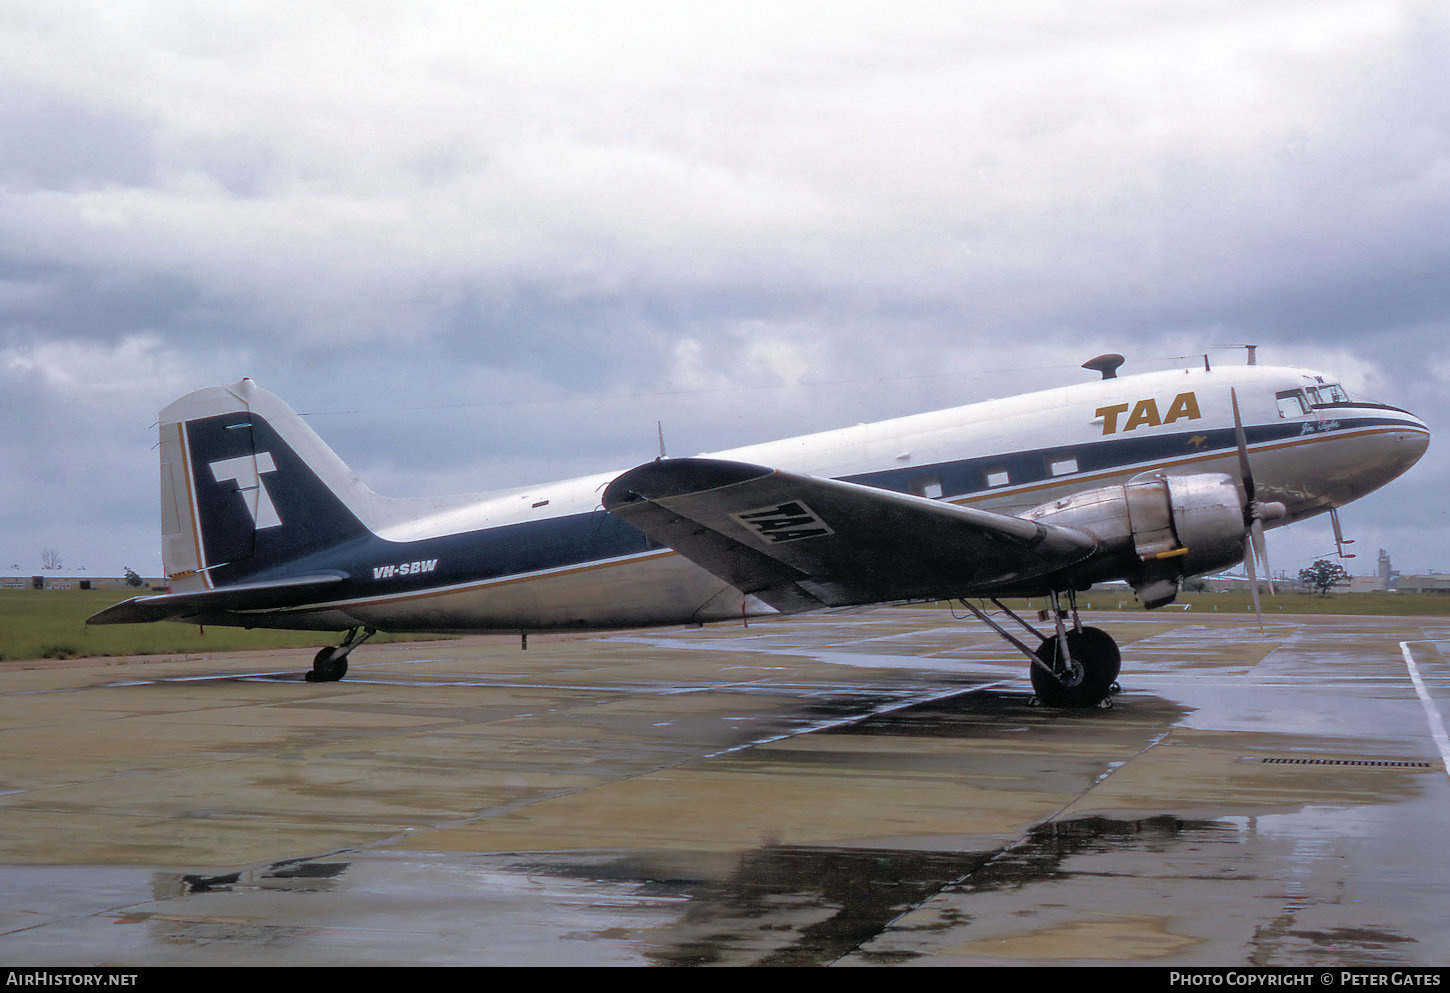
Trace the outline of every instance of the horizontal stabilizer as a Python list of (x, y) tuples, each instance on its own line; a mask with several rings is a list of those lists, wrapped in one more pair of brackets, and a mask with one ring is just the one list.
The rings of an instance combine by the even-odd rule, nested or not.
[(210, 590), (136, 597), (111, 606), (89, 617), (87, 624), (143, 623), (166, 620), (183, 620), (205, 611), (219, 610), (230, 611), (271, 610), (303, 605), (311, 601), (313, 594), (348, 578), (343, 572), (328, 572), (266, 582), (245, 583)]
[(712, 459), (679, 459), (650, 462), (615, 478), (603, 495), (605, 509), (741, 590), (784, 612), (905, 600), (980, 596), (1076, 563), (1094, 552), (1097, 542), (1084, 532), (847, 482), (788, 473), (762, 466)]

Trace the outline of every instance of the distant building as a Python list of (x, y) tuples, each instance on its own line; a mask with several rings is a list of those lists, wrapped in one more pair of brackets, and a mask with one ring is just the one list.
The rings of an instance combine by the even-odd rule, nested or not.
[(1353, 578), (1349, 587), (1349, 592), (1384, 592), (1388, 591), (1408, 593), (1450, 593), (1450, 575), (1437, 573), (1406, 576), (1394, 569), (1388, 552), (1381, 548), (1378, 559), (1378, 569), (1376, 575)]
[(1436, 573), (1427, 575), (1409, 576), (1401, 576), (1397, 580), (1395, 589), (1399, 592), (1408, 593), (1427, 593), (1450, 594), (1450, 575)]
[(1381, 583), (1379, 590), (1387, 591), (1395, 588), (1395, 583), (1400, 574), (1392, 568), (1390, 557), (1386, 550), (1379, 549), (1379, 578)]
[[(40, 589), (53, 590), (122, 589), (127, 587), (125, 576), (94, 576), (81, 571), (58, 571), (28, 570), (12, 567), (0, 571), (0, 589)], [(138, 591), (165, 585), (161, 579), (143, 579)]]
[(1345, 591), (1354, 593), (1385, 592), (1394, 590), (1399, 573), (1393, 569), (1389, 553), (1381, 548), (1378, 554), (1377, 573), (1367, 576), (1353, 576)]

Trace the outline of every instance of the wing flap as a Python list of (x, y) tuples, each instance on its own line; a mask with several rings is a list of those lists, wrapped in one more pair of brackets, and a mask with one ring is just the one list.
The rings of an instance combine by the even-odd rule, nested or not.
[(330, 572), (289, 578), (282, 580), (240, 584), (209, 590), (135, 597), (101, 610), (87, 619), (87, 624), (143, 623), (167, 620), (182, 620), (208, 610), (241, 611), (279, 609), (308, 603), (314, 593), (348, 578), (344, 572)]
[(647, 463), (616, 478), (604, 491), (604, 507), (616, 516), (734, 585), (784, 612), (892, 601), (981, 595), (1078, 562), (1096, 550), (1096, 541), (1082, 532), (846, 482), (783, 472), (762, 466), (711, 459), (675, 459)]

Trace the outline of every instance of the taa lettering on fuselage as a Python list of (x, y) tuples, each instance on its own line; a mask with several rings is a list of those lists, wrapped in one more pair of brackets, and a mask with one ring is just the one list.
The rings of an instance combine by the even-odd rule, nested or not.
[(1152, 397), (1141, 399), (1134, 403), (1124, 402), (1100, 407), (1095, 410), (1095, 417), (1103, 420), (1103, 436), (1119, 432), (1119, 417), (1132, 408), (1120, 430), (1127, 432), (1145, 426), (1154, 427), (1173, 423), (1180, 420), (1195, 420), (1202, 419), (1196, 395), (1192, 392), (1184, 392), (1175, 396), (1168, 406), (1166, 414), (1161, 415), (1157, 401)]

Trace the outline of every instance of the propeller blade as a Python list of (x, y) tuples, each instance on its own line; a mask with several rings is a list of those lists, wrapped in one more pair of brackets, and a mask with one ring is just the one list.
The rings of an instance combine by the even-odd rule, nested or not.
[(1259, 593), (1257, 575), (1254, 560), (1254, 553), (1251, 536), (1246, 535), (1243, 543), (1245, 569), (1248, 577), (1252, 605), (1262, 633), (1263, 630), (1263, 618)]
[(1236, 441), (1241, 474), (1249, 508), (1251, 508), (1255, 498), (1255, 486), (1249, 461), (1246, 440), (1235, 389), (1231, 388), (1231, 401), (1234, 420)]
[(1268, 559), (1266, 542), (1262, 520), (1256, 517), (1251, 526), (1250, 534), (1254, 554), (1262, 566), (1268, 591), (1273, 596), (1277, 595)]
[(1262, 563), (1269, 592), (1273, 595), (1277, 595), (1271, 576), (1262, 520), (1263, 509), (1256, 499), (1256, 487), (1250, 463), (1245, 434), (1235, 388), (1230, 388), (1231, 400), (1239, 465), (1245, 493), (1244, 522), (1247, 529), (1243, 542), (1245, 567), (1249, 578), (1251, 597), (1255, 613), (1262, 631), (1263, 620), (1258, 587), (1256, 563)]

